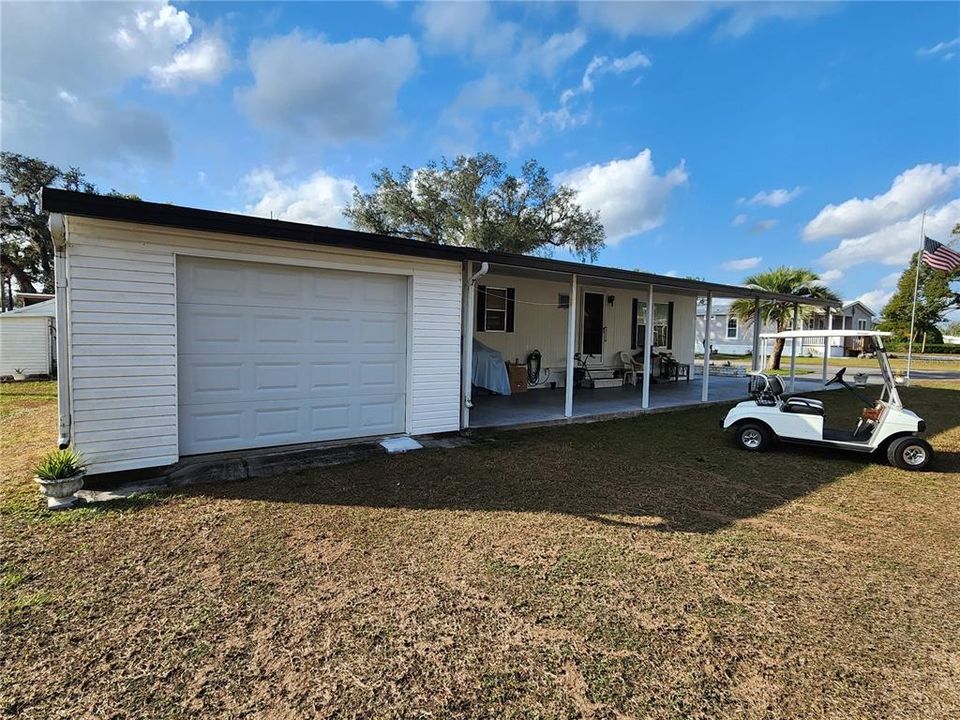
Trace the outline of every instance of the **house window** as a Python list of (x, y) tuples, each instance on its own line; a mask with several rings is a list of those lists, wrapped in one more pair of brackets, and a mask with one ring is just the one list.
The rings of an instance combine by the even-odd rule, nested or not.
[[(652, 342), (652, 346), (670, 349), (672, 344), (672, 303), (654, 303), (654, 320)], [(646, 331), (646, 302), (640, 301), (637, 304), (636, 347), (643, 347)]]
[(569, 294), (558, 294), (558, 308), (564, 309), (564, 308), (568, 309), (570, 305), (570, 298)]
[(515, 289), (483, 286), (478, 286), (477, 290), (475, 323), (477, 332), (506, 332), (511, 334), (514, 330), (515, 308)]
[(730, 317), (727, 322), (726, 331), (726, 339), (736, 339), (739, 335), (739, 328), (738, 319), (735, 317)]
[(498, 288), (486, 287), (485, 330), (489, 332), (504, 332), (506, 328), (507, 302), (507, 292), (506, 288)]
[(857, 329), (861, 331), (863, 331), (867, 330), (867, 321), (864, 319), (858, 319), (857, 322)]

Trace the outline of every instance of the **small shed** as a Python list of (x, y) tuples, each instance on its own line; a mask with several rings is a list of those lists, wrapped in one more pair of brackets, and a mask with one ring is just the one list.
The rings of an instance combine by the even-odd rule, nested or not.
[(12, 376), (15, 370), (20, 370), (27, 375), (54, 375), (55, 343), (55, 317), (56, 313), (55, 300), (51, 299), (45, 301), (0, 314), (0, 376)]

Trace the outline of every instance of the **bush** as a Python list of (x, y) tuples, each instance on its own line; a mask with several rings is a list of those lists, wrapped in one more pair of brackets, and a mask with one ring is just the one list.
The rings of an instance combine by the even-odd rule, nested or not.
[(70, 477), (79, 473), (85, 468), (85, 460), (80, 454), (71, 449), (54, 451), (43, 457), (34, 469), (35, 476), (42, 480), (58, 480)]
[[(927, 343), (922, 354), (953, 354), (960, 355), (960, 345), (942, 344)], [(908, 351), (908, 344), (903, 342), (896, 342), (892, 343), (884, 343), (888, 352), (900, 355), (905, 355)], [(919, 354), (921, 351), (922, 343), (914, 343), (913, 350), (914, 354)]]

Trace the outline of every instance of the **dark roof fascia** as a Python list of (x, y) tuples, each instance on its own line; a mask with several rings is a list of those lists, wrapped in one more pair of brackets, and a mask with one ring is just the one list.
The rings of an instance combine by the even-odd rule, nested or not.
[[(709, 292), (718, 297), (742, 297), (795, 302), (794, 296), (758, 291), (749, 288), (539, 257), (481, 250), (475, 248), (441, 245), (391, 236), (214, 211), (44, 187), (41, 197), (43, 211), (69, 215), (184, 229), (273, 239), (304, 244), (353, 249), (461, 262), (472, 261), (603, 279), (610, 279), (676, 289), (705, 294)], [(823, 307), (840, 305), (833, 301), (810, 299), (802, 303)]]

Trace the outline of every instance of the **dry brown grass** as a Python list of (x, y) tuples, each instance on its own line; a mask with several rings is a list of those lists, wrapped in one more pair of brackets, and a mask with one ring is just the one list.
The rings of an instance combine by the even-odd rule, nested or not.
[[(39, 501), (26, 493), (29, 460), (52, 442), (52, 397), (27, 431), (17, 430), (25, 451), (5, 475), (0, 673), (0, 712), (21, 717), (346, 717), (837, 718), (958, 717), (960, 699), (960, 387), (943, 385), (904, 390), (905, 402), (927, 418), (940, 460), (935, 472), (911, 474), (853, 457), (790, 448), (752, 457), (734, 449), (716, 427), (723, 409), (707, 408), (616, 422), (479, 436), (472, 447), (414, 453), (252, 482), (198, 487), (182, 493), (52, 516), (35, 511)], [(824, 396), (834, 414), (852, 415), (857, 407), (838, 392)]]

